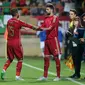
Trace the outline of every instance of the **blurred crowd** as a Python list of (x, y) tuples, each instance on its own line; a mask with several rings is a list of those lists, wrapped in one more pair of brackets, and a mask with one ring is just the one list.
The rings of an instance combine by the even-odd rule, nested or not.
[(20, 14), (23, 15), (33, 15), (34, 16), (45, 15), (45, 4), (49, 2), (49, 3), (53, 3), (55, 7), (55, 14), (58, 15), (62, 15), (60, 16), (64, 15), (65, 16), (66, 15), (67, 17), (69, 10), (70, 12), (70, 9), (77, 7), (76, 9), (80, 11), (81, 11), (81, 14), (84, 10), (85, 11), (84, 7), (85, 3), (85, 0), (84, 1), (80, 0), (82, 1), (72, 0), (0, 0), (0, 14), (10, 14), (10, 10), (13, 8), (18, 7), (19, 11)]

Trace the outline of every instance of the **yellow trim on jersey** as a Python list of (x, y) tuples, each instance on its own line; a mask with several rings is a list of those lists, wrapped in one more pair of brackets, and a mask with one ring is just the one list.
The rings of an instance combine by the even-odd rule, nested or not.
[(73, 28), (73, 21), (71, 21), (69, 25), (69, 28)]

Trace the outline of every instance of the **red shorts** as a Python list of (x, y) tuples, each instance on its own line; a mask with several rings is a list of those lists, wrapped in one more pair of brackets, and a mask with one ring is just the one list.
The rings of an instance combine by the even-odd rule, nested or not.
[(13, 60), (15, 56), (18, 60), (22, 60), (23, 58), (23, 52), (22, 45), (18, 44), (14, 45), (8, 45), (7, 43), (7, 53), (8, 59)]
[(57, 38), (56, 37), (51, 39), (45, 41), (45, 42), (44, 55), (51, 55), (55, 56), (61, 53), (59, 42)]

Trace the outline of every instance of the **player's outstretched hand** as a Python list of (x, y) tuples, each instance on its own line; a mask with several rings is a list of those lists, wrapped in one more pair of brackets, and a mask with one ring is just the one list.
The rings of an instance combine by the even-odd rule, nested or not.
[(37, 26), (33, 26), (32, 29), (34, 30), (38, 30), (40, 28)]

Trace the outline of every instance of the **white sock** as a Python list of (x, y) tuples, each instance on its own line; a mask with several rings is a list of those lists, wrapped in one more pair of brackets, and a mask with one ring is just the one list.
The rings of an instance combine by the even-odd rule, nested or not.
[(21, 76), (16, 76), (16, 78), (19, 78)]
[(3, 68), (3, 72), (7, 72), (4, 70)]
[(59, 60), (61, 60), (61, 54), (59, 54), (58, 58), (59, 56)]

